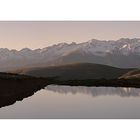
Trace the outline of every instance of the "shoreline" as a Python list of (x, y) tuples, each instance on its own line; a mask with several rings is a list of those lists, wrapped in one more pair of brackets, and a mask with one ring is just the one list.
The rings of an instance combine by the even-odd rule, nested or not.
[(109, 79), (111, 80), (101, 79), (96, 80), (91, 79), (83, 80), (59, 80), (55, 78), (37, 78), (33, 77), (19, 78), (15, 78), (11, 77), (9, 78), (0, 78), (0, 108), (6, 106), (14, 104), (16, 101), (20, 101), (23, 100), (23, 99), (33, 95), (34, 94), (38, 91), (45, 88), (46, 86), (51, 85), (62, 85), (73, 86), (77, 86), (102, 87), (117, 87), (136, 88), (140, 88), (140, 79)]

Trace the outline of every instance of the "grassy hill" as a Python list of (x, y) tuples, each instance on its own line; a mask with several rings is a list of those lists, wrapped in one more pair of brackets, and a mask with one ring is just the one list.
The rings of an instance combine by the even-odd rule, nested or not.
[(126, 79), (140, 79), (140, 69), (136, 69), (138, 70), (133, 70), (128, 72), (120, 77), (118, 78), (123, 79), (121, 78)]
[(15, 71), (14, 72), (14, 73), (23, 74), (31, 76), (40, 77), (55, 77), (60, 80), (76, 80), (93, 79), (113, 79), (117, 78), (130, 71), (134, 69), (125, 69), (117, 68), (105, 65), (98, 64), (84, 63), (75, 63), (73, 64), (62, 65), (56, 66), (52, 66), (41, 68), (34, 68), (22, 69)]
[(0, 72), (0, 79), (22, 79), (33, 78), (30, 76), (20, 74), (12, 73)]

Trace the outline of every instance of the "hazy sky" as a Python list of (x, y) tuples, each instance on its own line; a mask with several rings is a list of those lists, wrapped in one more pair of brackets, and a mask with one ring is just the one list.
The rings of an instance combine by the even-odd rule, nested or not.
[(48, 22), (43, 21), (41, 22), (37, 21), (27, 22), (28, 21), (21, 22), (23, 21), (17, 22), (2, 22), (1, 20), (0, 25), (0, 48), (18, 49), (18, 50), (22, 48), (28, 47), (33, 49), (46, 47), (50, 45), (59, 43), (64, 42), (70, 43), (73, 42), (78, 42), (76, 43), (87, 41), (94, 38), (95, 39), (109, 40), (123, 38), (140, 38), (140, 22), (114, 22), (109, 22), (102, 21), (96, 22), (78, 21), (80, 22), (64, 21), (59, 22), (54, 21)]

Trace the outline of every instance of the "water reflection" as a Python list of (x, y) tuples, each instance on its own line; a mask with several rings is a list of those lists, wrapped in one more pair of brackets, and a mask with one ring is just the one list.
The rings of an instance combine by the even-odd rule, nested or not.
[(132, 88), (124, 88), (102, 87), (98, 87), (68, 86), (63, 86), (49, 85), (44, 89), (38, 90), (34, 95), (27, 98), (23, 99), (23, 101), (18, 101), (14, 104), (6, 107), (0, 108), (0, 118), (10, 118), (20, 119), (18, 118), (25, 119), (95, 119), (131, 119), (140, 118), (140, 89)]
[(140, 90), (139, 88), (135, 89), (137, 88), (128, 88), (116, 87), (118, 88), (110, 87), (92, 87), (76, 86), (60, 86), (54, 85), (50, 85), (45, 88), (48, 91), (52, 91), (56, 93), (65, 94), (70, 94), (68, 93), (74, 94), (78, 94), (76, 93), (91, 95), (94, 97), (101, 96), (105, 96), (109, 95), (111, 96), (116, 95), (122, 97), (131, 97), (131, 96), (135, 97), (139, 97), (140, 95)]

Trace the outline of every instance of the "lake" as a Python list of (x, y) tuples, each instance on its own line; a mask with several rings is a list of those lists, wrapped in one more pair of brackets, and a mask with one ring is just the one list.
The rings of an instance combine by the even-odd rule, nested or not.
[(95, 87), (73, 86), (65, 86), (49, 85), (44, 89), (37, 91), (34, 95), (27, 98), (25, 98), (21, 101), (17, 101), (15, 104), (8, 106), (0, 108), (0, 118), (19, 119), (93, 119), (131, 119), (140, 118), (140, 89), (132, 88), (125, 88), (103, 87)]

